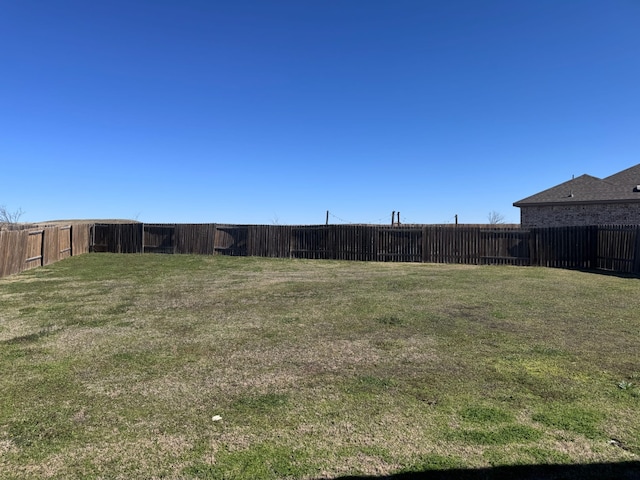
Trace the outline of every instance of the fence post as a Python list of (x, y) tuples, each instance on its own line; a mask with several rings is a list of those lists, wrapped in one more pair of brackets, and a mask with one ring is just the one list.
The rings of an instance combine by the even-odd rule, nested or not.
[(44, 266), (45, 264), (45, 245), (46, 228), (44, 228), (43, 227), (41, 236), (40, 255), (40, 266)]

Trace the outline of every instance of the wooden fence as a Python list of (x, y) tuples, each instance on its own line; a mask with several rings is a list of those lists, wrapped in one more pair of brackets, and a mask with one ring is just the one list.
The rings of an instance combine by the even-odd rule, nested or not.
[(0, 230), (0, 278), (9, 275), (15, 274), (28, 269), (53, 263), (68, 257), (88, 252), (90, 243), (89, 234), (91, 225), (85, 224), (77, 225), (36, 227), (28, 229)]
[(287, 258), (474, 264), (496, 264), (606, 270), (623, 273), (640, 274), (640, 226), (598, 226), (526, 229), (486, 225), (480, 226), (405, 225), (399, 226), (347, 225), (283, 226), (261, 225), (185, 224), (137, 224), (95, 224), (91, 231), (91, 250), (98, 252), (133, 253), (154, 252), (169, 253), (214, 254)]
[(498, 264), (603, 270), (640, 275), (640, 226), (596, 226), (528, 229), (485, 225), (481, 226), (404, 225), (399, 226), (350, 225), (275, 226), (269, 225), (183, 224), (152, 224), (132, 223), (33, 227), (26, 229), (0, 230), (0, 277), (43, 265), (48, 265), (69, 256), (88, 252), (213, 254), (286, 258), (474, 264)]

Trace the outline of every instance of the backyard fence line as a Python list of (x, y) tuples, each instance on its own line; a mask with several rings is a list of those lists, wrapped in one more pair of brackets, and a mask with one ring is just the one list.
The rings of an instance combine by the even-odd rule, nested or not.
[(89, 235), (91, 227), (88, 223), (64, 226), (48, 226), (40, 227), (36, 226), (20, 229), (6, 229), (0, 230), (0, 278), (40, 266), (48, 265), (73, 255), (83, 254), (89, 251), (90, 242)]
[(341, 260), (446, 263), (486, 265), (512, 265), (605, 270), (622, 273), (640, 274), (640, 227), (635, 225), (625, 226), (588, 226), (541, 228), (525, 228), (494, 225), (400, 225), (393, 226), (371, 225), (319, 225), (301, 226), (202, 224), (136, 224), (96, 224), (91, 227), (91, 251), (122, 253), (177, 253), (311, 259), (336, 259)]
[(63, 226), (33, 226), (27, 229), (0, 230), (0, 277), (15, 274), (28, 269), (53, 263), (70, 256), (90, 252), (137, 253), (163, 253), (250, 256), (308, 259), (329, 259), (361, 261), (443, 263), (489, 265), (511, 265), (600, 270), (640, 275), (640, 226), (591, 226), (544, 228), (524, 228), (493, 225), (470, 226), (466, 225), (330, 225), (286, 226), (272, 225), (98, 223)]

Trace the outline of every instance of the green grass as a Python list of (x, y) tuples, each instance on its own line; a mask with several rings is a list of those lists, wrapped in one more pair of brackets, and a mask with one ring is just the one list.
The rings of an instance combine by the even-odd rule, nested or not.
[(316, 478), (531, 464), (580, 464), (639, 461), (640, 450), (640, 280), (557, 269), (288, 260), (230, 257), (88, 254), (0, 280), (0, 468), (3, 478), (150, 478)]

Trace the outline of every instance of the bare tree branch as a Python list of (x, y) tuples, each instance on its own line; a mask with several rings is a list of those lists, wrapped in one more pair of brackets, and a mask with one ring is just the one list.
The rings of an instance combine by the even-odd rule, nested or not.
[(19, 220), (24, 213), (22, 209), (20, 208), (13, 212), (9, 210), (4, 205), (0, 205), (0, 226), (11, 226), (17, 224)]
[(491, 211), (488, 215), (488, 220), (490, 225), (504, 224), (505, 222), (504, 217), (505, 216), (500, 213), (495, 211)]

